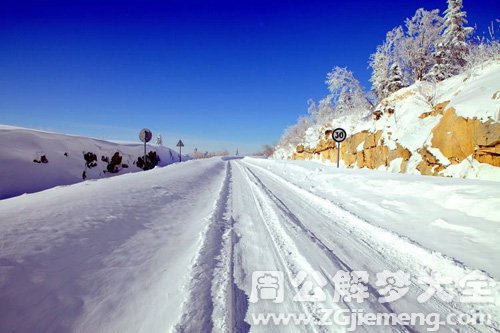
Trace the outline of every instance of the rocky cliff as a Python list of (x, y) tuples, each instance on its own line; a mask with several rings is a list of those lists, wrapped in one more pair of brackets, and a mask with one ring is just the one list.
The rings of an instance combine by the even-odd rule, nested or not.
[(400, 90), (382, 101), (370, 115), (343, 117), (333, 120), (328, 126), (312, 127), (307, 131), (302, 144), (296, 147), (278, 147), (274, 157), (296, 159), (314, 159), (327, 162), (337, 163), (337, 146), (331, 136), (332, 128), (343, 127), (348, 132), (348, 138), (341, 144), (340, 153), (341, 164), (345, 167), (356, 168), (367, 168), (419, 174), (500, 180), (500, 63), (496, 62), (454, 77), (436, 84), (421, 82)]

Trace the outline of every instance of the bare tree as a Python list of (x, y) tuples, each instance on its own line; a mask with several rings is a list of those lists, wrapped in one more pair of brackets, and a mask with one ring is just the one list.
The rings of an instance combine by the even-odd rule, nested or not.
[(267, 158), (273, 155), (275, 149), (274, 146), (266, 144), (262, 148), (262, 152), (259, 154)]

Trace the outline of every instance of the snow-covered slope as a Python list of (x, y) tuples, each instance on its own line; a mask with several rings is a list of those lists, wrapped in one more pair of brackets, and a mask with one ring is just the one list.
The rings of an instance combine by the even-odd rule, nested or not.
[(436, 84), (425, 82), (420, 82), (398, 91), (382, 101), (372, 115), (342, 117), (333, 120), (330, 128), (315, 126), (306, 131), (303, 144), (298, 147), (278, 147), (274, 157), (280, 158), (331, 160), (335, 163), (337, 154), (329, 130), (338, 127), (344, 128), (349, 136), (341, 150), (341, 159), (344, 166), (376, 168), (406, 173), (500, 180), (500, 61), (489, 63)]
[[(90, 138), (53, 133), (9, 126), (0, 125), (0, 200), (25, 193), (30, 193), (50, 188), (55, 186), (73, 184), (85, 180), (103, 178), (143, 170), (134, 164), (144, 153), (143, 144), (121, 144)], [(158, 166), (164, 166), (179, 160), (178, 153), (166, 147), (148, 145), (147, 152), (154, 151), (160, 159)], [(121, 159), (120, 163), (111, 172), (107, 170), (113, 156), (117, 152)], [(83, 155), (89, 152), (96, 155), (96, 160), (91, 163), (87, 163)], [(42, 161), (44, 155), (46, 159)]]
[(188, 282), (190, 263), (201, 241), (200, 236), (207, 224), (224, 177), (224, 162), (218, 159), (199, 161), (190, 161), (148, 171), (60, 187), (0, 201), (0, 332), (163, 332), (180, 317), (179, 304), (184, 297), (183, 286)]

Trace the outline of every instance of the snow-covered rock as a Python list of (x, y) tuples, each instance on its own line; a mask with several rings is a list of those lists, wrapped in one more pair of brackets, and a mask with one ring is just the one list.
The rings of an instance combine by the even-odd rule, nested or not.
[[(409, 87), (401, 89), (380, 102), (371, 116), (348, 116), (332, 120), (332, 128), (343, 127), (348, 133), (348, 138), (341, 146), (341, 163), (347, 167), (380, 169), (414, 174), (435, 175), (454, 177), (500, 180), (500, 62), (494, 61), (438, 83), (418, 82)], [(277, 147), (274, 157), (279, 158), (328, 160), (336, 163), (337, 155), (336, 146), (331, 137), (331, 128), (309, 129), (302, 145), (295, 147)]]

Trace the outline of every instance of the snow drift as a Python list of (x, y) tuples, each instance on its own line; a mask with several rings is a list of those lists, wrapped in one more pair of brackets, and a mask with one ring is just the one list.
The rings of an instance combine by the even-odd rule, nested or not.
[[(120, 144), (107, 141), (83, 137), (52, 133), (9, 126), (0, 125), (0, 159), (2, 163), (0, 170), (0, 200), (25, 193), (30, 193), (50, 188), (55, 186), (73, 184), (85, 180), (104, 178), (142, 170), (137, 164), (141, 166), (143, 151), (143, 144)], [(164, 166), (180, 160), (178, 153), (166, 147), (147, 145), (147, 151), (159, 166)]]

